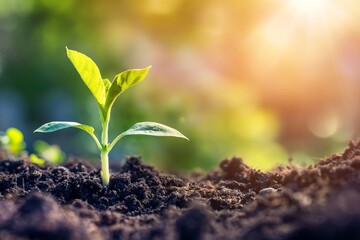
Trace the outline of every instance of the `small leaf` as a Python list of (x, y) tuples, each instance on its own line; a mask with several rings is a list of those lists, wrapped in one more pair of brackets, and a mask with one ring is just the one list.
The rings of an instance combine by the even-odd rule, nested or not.
[(143, 80), (146, 76), (151, 66), (148, 67), (143, 69), (131, 69), (123, 72), (115, 76), (115, 77), (107, 93), (106, 100), (105, 108), (109, 109), (119, 95), (123, 92), (130, 87)]
[(50, 122), (43, 125), (34, 131), (35, 132), (40, 132), (45, 133), (52, 132), (72, 127), (81, 129), (89, 133), (90, 135), (93, 134), (94, 130), (94, 128), (88, 125), (81, 124), (76, 122), (67, 122), (53, 121), (55, 122)]
[(188, 140), (190, 140), (188, 138), (175, 129), (172, 128), (162, 124), (154, 122), (139, 122), (134, 125), (126, 131), (121, 134), (122, 136), (131, 135), (141, 135), (162, 136), (175, 137), (184, 138)]
[(90, 90), (92, 94), (96, 99), (99, 104), (103, 106), (105, 103), (106, 98), (105, 85), (103, 81), (99, 70), (97, 66), (93, 60), (87, 56), (79, 52), (66, 48), (68, 57), (80, 75), (82, 79), (87, 86)]
[(24, 138), (22, 132), (19, 130), (15, 128), (9, 128), (8, 130), (7, 128), (6, 134), (9, 138), (11, 144), (19, 144), (23, 143)]
[(111, 84), (110, 80), (106, 79), (103, 79), (106, 93), (107, 93), (111, 85)]
[(40, 166), (45, 164), (45, 160), (41, 158), (40, 158), (35, 154), (30, 154), (29, 158), (30, 162), (31, 162), (37, 165), (41, 165)]
[(34, 142), (33, 147), (36, 153), (38, 154), (44, 159), (48, 162), (53, 164), (57, 164), (62, 163), (65, 159), (66, 155), (65, 154), (60, 148), (59, 146), (55, 145), (50, 145), (44, 141), (38, 140)]
[(9, 128), (8, 130), (7, 128), (5, 135), (0, 135), (0, 145), (2, 145), (2, 147), (10, 153), (16, 155), (20, 154), (22, 150), (23, 151), (25, 149), (26, 145), (24, 141), (24, 137), (21, 131), (15, 128)]
[(126, 90), (126, 89), (143, 80), (146, 76), (151, 66), (148, 66), (148, 67), (141, 69), (132, 69), (125, 71), (121, 73), (116, 76), (115, 77), (114, 82), (116, 79), (117, 85), (121, 86), (122, 90), (122, 92)]

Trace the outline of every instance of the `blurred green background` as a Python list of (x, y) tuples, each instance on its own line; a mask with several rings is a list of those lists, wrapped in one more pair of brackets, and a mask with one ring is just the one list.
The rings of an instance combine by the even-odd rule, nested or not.
[(100, 127), (96, 103), (66, 56), (65, 46), (88, 55), (98, 64), (104, 78), (110, 78), (127, 69), (153, 66), (146, 80), (124, 93), (114, 105), (109, 137), (114, 137), (135, 123), (141, 121), (157, 121), (176, 128), (190, 138), (190, 142), (171, 138), (127, 137), (110, 153), (111, 161), (122, 161), (126, 155), (142, 155), (144, 160), (164, 169), (190, 170), (194, 168), (211, 169), (226, 157), (240, 156), (251, 166), (267, 170), (275, 164), (286, 164), (290, 156), (296, 164), (306, 164), (328, 154), (343, 150), (349, 140), (358, 135), (360, 75), (360, 5), (357, 1), (313, 0), (228, 1), (212, 0), (162, 0), (104, 1), (0, 0), (0, 131), (14, 126), (24, 132), (29, 152), (35, 140), (42, 139), (52, 144), (58, 144), (69, 155), (97, 159), (96, 147), (88, 136), (80, 131), (68, 130), (51, 134), (32, 134), (33, 130), (45, 122), (56, 120), (69, 120)]

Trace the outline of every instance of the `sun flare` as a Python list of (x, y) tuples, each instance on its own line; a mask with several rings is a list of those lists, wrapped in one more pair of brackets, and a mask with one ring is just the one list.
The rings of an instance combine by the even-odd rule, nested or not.
[[(356, 13), (355, 1), (315, 0), (274, 0), (273, 10), (270, 14), (263, 18), (258, 27), (253, 30), (247, 40), (249, 46), (256, 43), (256, 48), (251, 48), (251, 65), (254, 70), (257, 87), (266, 94), (271, 95), (270, 99), (281, 107), (285, 101), (297, 108), (302, 122), (309, 122), (307, 129), (315, 136), (319, 138), (329, 138), (335, 136), (343, 129), (349, 129), (349, 123), (338, 117), (345, 113), (350, 119), (353, 113), (351, 109), (355, 109), (353, 98), (350, 98), (352, 90), (344, 72), (338, 63), (343, 61), (344, 49), (350, 48), (344, 40), (349, 37), (349, 32), (358, 32), (359, 22)], [(342, 99), (334, 108), (334, 114), (325, 114), (319, 113), (318, 109), (322, 109), (333, 105), (336, 99)], [(316, 94), (309, 96), (308, 92), (315, 91), (315, 89), (322, 89)], [(257, 71), (261, 65), (261, 72)], [(355, 55), (352, 50), (351, 56)]]
[(272, 71), (280, 66), (281, 62), (285, 62), (299, 69), (303, 72), (315, 67), (326, 58), (332, 61), (335, 49), (341, 38), (353, 21), (348, 14), (351, 9), (349, 5), (342, 5), (332, 0), (292, 0), (288, 1), (277, 1), (276, 8), (271, 15), (267, 16), (258, 27), (249, 35), (248, 42), (258, 44), (257, 48), (253, 53), (254, 61), (257, 65), (261, 61), (264, 71)]
[(344, 9), (332, 0), (290, 0), (286, 5), (285, 9), (293, 14), (297, 21), (305, 23), (310, 27), (315, 29), (318, 28), (324, 28), (325, 26), (331, 30), (337, 28), (345, 20), (346, 16)]
[(290, 8), (296, 13), (301, 14), (318, 13), (327, 8), (327, 6), (332, 4), (331, 0), (292, 0), (288, 2)]

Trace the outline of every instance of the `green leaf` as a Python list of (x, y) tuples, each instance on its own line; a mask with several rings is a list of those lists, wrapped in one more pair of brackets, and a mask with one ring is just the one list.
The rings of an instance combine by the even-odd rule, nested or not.
[(108, 151), (112, 151), (111, 150), (120, 139), (127, 135), (148, 135), (153, 136), (170, 137), (174, 137), (183, 138), (189, 140), (188, 138), (175, 129), (172, 128), (162, 124), (154, 122), (140, 122), (135, 124), (130, 128), (126, 131), (117, 136), (111, 143), (108, 148)]
[(86, 125), (79, 123), (75, 122), (55, 121), (54, 122), (50, 122), (45, 124), (41, 126), (33, 132), (40, 132), (45, 133), (52, 132), (68, 128), (72, 127), (77, 128), (83, 130), (89, 134), (94, 140), (99, 150), (103, 149), (99, 141), (95, 135), (94, 132), (94, 128), (88, 125)]
[(72, 127), (81, 129), (87, 132), (91, 135), (93, 134), (94, 130), (94, 128), (88, 125), (81, 124), (76, 122), (69, 122), (57, 121), (53, 121), (55, 122), (50, 122), (43, 125), (34, 131), (35, 132), (40, 132), (45, 133), (52, 132), (68, 128)]
[(25, 149), (26, 145), (24, 141), (24, 137), (21, 131), (15, 128), (8, 128), (6, 132), (7, 142), (5, 146), (6, 149), (11, 153), (16, 155), (20, 153), (21, 151)]
[(24, 138), (22, 132), (19, 130), (15, 128), (9, 128), (8, 130), (7, 128), (6, 134), (9, 138), (11, 144), (19, 144), (23, 143)]
[(35, 154), (30, 154), (29, 158), (30, 162), (31, 162), (37, 165), (41, 165), (40, 166), (45, 164), (45, 160), (41, 158), (40, 158)]
[(161, 136), (173, 137), (184, 138), (188, 140), (190, 140), (188, 138), (175, 129), (159, 123), (153, 122), (139, 122), (134, 125), (126, 131), (121, 134), (122, 136), (131, 135), (142, 135)]
[(151, 66), (141, 69), (131, 69), (123, 72), (115, 76), (115, 77), (107, 93), (106, 100), (105, 109), (109, 109), (119, 95), (123, 92), (130, 87), (143, 80), (146, 76)]
[(96, 99), (101, 106), (105, 105), (106, 95), (105, 85), (103, 81), (99, 70), (97, 66), (93, 60), (85, 55), (79, 52), (66, 48), (68, 57), (80, 75), (82, 79), (87, 86), (90, 90), (92, 94)]
[(60, 148), (59, 146), (55, 145), (50, 145), (44, 141), (38, 140), (34, 142), (33, 147), (36, 153), (38, 154), (44, 159), (48, 162), (53, 164), (57, 164), (62, 163), (65, 159), (66, 155), (65, 154)]
[(106, 79), (103, 79), (106, 93), (107, 93), (111, 85), (111, 84), (110, 80)]

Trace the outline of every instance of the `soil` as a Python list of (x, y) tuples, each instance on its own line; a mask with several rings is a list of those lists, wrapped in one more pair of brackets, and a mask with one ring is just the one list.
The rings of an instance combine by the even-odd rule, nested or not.
[(27, 160), (0, 160), (0, 240), (51, 239), (83, 240), (122, 239), (179, 239), (183, 240), (210, 239), (346, 239), (360, 239), (360, 143), (351, 142), (347, 150), (342, 154), (335, 154), (310, 167), (301, 167), (293, 165), (279, 167), (267, 173), (247, 167), (240, 158), (223, 160), (218, 169), (206, 174), (194, 173), (189, 176), (185, 176), (162, 173), (150, 166), (144, 165), (139, 157), (129, 157), (123, 166), (113, 169), (110, 184), (104, 188), (99, 177), (99, 169), (82, 160), (71, 160), (60, 166), (35, 166)]

